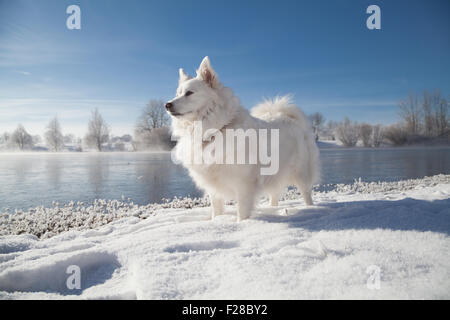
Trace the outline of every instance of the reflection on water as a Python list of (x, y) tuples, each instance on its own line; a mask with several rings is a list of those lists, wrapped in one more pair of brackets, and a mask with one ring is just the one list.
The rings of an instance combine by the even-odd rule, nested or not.
[[(168, 198), (189, 196), (198, 197), (201, 193), (195, 186), (185, 169), (172, 163), (169, 153), (101, 153), (97, 154), (79, 153), (69, 153), (59, 154), (44, 153), (40, 154), (0, 154), (0, 209), (7, 207), (24, 209), (41, 205), (48, 206), (54, 201), (65, 203), (72, 201), (90, 202), (97, 198), (106, 199), (121, 199), (122, 195), (133, 200), (137, 204), (160, 202), (162, 198)], [(391, 181), (450, 172), (450, 148), (400, 148), (396, 149), (321, 149), (322, 177), (322, 184), (335, 183), (350, 183), (360, 177), (365, 181)]]
[(47, 176), (48, 182), (51, 185), (55, 188), (59, 188), (61, 183), (62, 166), (63, 166), (61, 159), (55, 158), (48, 158), (46, 159), (45, 160), (45, 172)]
[(450, 148), (400, 148), (396, 149), (327, 149), (321, 150), (322, 174), (322, 183), (350, 183), (360, 177), (365, 181), (393, 181), (412, 178), (418, 178), (431, 175), (450, 172)]
[(161, 199), (165, 197), (171, 191), (167, 188), (172, 184), (166, 182), (175, 179), (176, 175), (177, 168), (168, 161), (164, 159), (153, 160), (153, 163), (150, 165), (149, 163), (141, 162), (136, 165), (134, 169), (135, 169), (136, 175), (139, 182), (142, 185), (143, 193), (147, 195), (149, 199), (155, 199), (151, 202), (157, 202)]
[(93, 190), (93, 194), (95, 198), (100, 198), (103, 193), (104, 189), (104, 182), (108, 181), (109, 172), (110, 166), (110, 157), (106, 156), (106, 157), (101, 154), (97, 154), (94, 156), (88, 157), (85, 159), (86, 167), (88, 171), (88, 183), (92, 186)]
[[(10, 174), (6, 177), (10, 177), (13, 179), (18, 183), (22, 183), (26, 180), (28, 173), (32, 171), (33, 167), (33, 162), (26, 158), (18, 158), (12, 163), (12, 167), (14, 171), (14, 174)], [(9, 179), (5, 179), (6, 182)]]

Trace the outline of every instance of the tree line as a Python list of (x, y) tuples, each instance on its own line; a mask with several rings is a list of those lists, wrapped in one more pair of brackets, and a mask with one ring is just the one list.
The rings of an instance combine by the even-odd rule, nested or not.
[[(327, 121), (321, 113), (317, 112), (309, 116), (317, 140), (337, 140), (346, 147), (354, 147), (359, 143), (365, 147), (379, 147), (384, 144), (398, 146), (407, 144), (436, 142), (445, 143), (450, 143), (449, 103), (438, 90), (431, 92), (424, 90), (420, 96), (416, 93), (411, 94), (399, 103), (399, 113), (400, 121), (392, 125), (360, 123), (350, 120), (347, 116), (342, 122)], [(72, 134), (64, 135), (59, 120), (55, 117), (49, 121), (44, 136), (45, 144), (51, 152), (62, 151), (67, 145), (71, 145), (72, 151), (82, 151), (84, 147), (102, 151), (111, 150), (126, 151), (125, 144), (132, 146), (130, 151), (153, 150), (171, 150), (176, 143), (171, 139), (170, 124), (170, 118), (166, 111), (162, 100), (152, 99), (144, 107), (135, 124), (133, 137), (127, 134), (120, 137), (112, 137), (110, 128), (98, 110), (94, 109), (88, 122), (87, 134), (82, 138), (77, 138)], [(11, 134), (7, 132), (0, 135), (0, 145), (23, 150), (31, 149), (43, 141), (39, 135), (30, 135), (20, 123), (17, 128)]]
[(449, 102), (441, 94), (439, 90), (431, 91), (424, 90), (421, 94), (413, 93), (399, 103), (398, 108), (398, 113), (400, 121), (394, 124), (386, 126), (381, 124), (372, 125), (364, 122), (360, 123), (351, 120), (347, 117), (341, 122), (330, 121), (326, 122), (324, 116), (319, 113), (315, 113), (309, 116), (317, 140), (338, 140), (343, 145), (347, 147), (355, 147), (359, 141), (363, 147), (378, 147), (384, 144), (396, 146), (421, 143), (425, 144), (430, 143), (441, 143), (446, 144), (450, 143), (450, 129)]
[(111, 130), (98, 109), (94, 109), (88, 122), (87, 133), (83, 138), (78, 138), (71, 134), (64, 135), (61, 125), (57, 116), (51, 119), (46, 127), (44, 135), (44, 140), (38, 135), (31, 135), (21, 123), (12, 133), (6, 132), (0, 135), (0, 149), (36, 150), (36, 146), (44, 142), (48, 150), (54, 152), (59, 152), (70, 146), (70, 151), (82, 151), (86, 148), (94, 149), (98, 151), (126, 151), (125, 144), (131, 145), (131, 151), (136, 151), (153, 149), (164, 150), (169, 150), (175, 145), (172, 141), (169, 126), (170, 120), (165, 110), (163, 100), (150, 100), (143, 110), (135, 125), (135, 138), (127, 134), (120, 137), (115, 137), (111, 136)]
[[(94, 148), (99, 151), (103, 151), (104, 147), (104, 144), (108, 142), (110, 138), (110, 128), (97, 109), (92, 111), (91, 118), (88, 123), (88, 131), (83, 139), (77, 138), (72, 134), (63, 135), (63, 132), (57, 116), (51, 119), (46, 127), (44, 135), (45, 144), (48, 148), (49, 151), (57, 152), (62, 151), (67, 144), (73, 145), (73, 151), (82, 151), (82, 147), (83, 145), (90, 148)], [(23, 150), (29, 150), (42, 142), (42, 138), (38, 135), (33, 136), (29, 134), (22, 124), (19, 124), (15, 130), (11, 134), (5, 131), (0, 137), (0, 145), (6, 146), (8, 148)]]

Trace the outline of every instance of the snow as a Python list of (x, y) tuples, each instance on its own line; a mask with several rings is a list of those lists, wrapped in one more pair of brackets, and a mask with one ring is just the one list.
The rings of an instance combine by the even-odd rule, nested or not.
[[(136, 206), (130, 202), (98, 201), (96, 205), (55, 206), (21, 214), (21, 227), (33, 231), (38, 230), (23, 221), (33, 221), (38, 225), (52, 213), (59, 210), (61, 230), (52, 234), (42, 233), (38, 236), (24, 233), (16, 234), (18, 222), (10, 217), (17, 214), (4, 214), (1, 226), (4, 235), (0, 237), (0, 299), (352, 299), (450, 299), (450, 175), (439, 175), (422, 179), (385, 183), (366, 183), (358, 181), (351, 185), (337, 185), (332, 191), (315, 193), (316, 206), (306, 207), (294, 189), (288, 191), (277, 208), (270, 207), (266, 199), (261, 202), (250, 219), (236, 224), (234, 204), (227, 205), (225, 214), (211, 222), (207, 199), (180, 199), (160, 205)], [(81, 290), (71, 290), (66, 287), (67, 269), (72, 264), (81, 269)], [(84, 215), (88, 217), (98, 217), (99, 221), (75, 226), (63, 221), (80, 218)], [(373, 286), (374, 270), (380, 270), (379, 286)], [(101, 220), (102, 215), (111, 217), (110, 222)]]

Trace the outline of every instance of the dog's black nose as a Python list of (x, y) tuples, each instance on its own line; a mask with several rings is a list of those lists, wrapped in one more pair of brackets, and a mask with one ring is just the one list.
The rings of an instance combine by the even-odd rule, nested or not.
[(173, 107), (172, 103), (169, 102), (165, 104), (165, 108), (168, 110), (169, 110)]

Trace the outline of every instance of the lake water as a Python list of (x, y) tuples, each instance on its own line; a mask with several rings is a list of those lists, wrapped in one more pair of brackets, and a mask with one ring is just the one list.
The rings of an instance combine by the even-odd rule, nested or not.
[[(96, 199), (122, 199), (122, 195), (133, 200), (137, 204), (160, 202), (162, 198), (168, 198), (189, 196), (198, 197), (202, 195), (191, 180), (185, 169), (172, 163), (169, 153), (68, 153), (62, 154), (38, 153), (18, 154), (0, 154), (0, 208), (23, 209), (42, 205), (51, 206), (53, 200), (65, 204), (70, 201), (79, 201), (90, 202)], [(357, 149), (331, 148), (321, 149), (322, 177), (322, 184), (349, 183), (360, 177), (365, 181), (392, 181), (410, 178), (417, 178), (441, 173), (450, 174), (450, 148), (442, 147), (417, 148)]]

